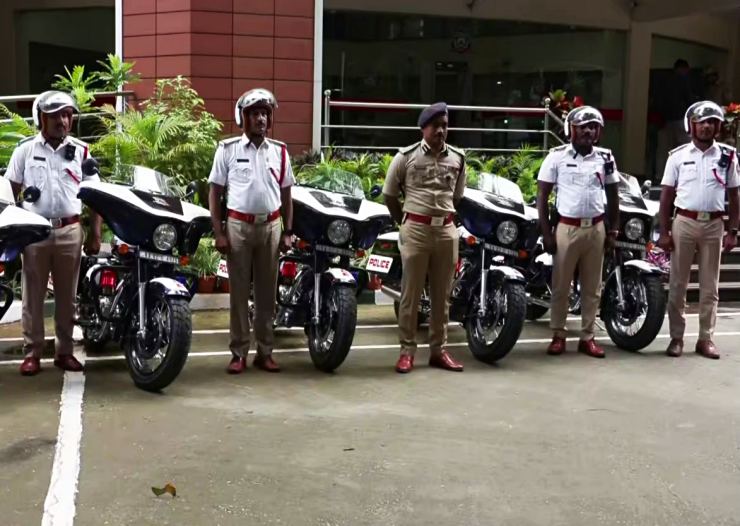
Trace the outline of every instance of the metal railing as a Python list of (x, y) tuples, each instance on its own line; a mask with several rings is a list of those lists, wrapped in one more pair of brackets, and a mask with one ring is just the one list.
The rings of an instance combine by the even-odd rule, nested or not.
[[(330, 148), (353, 150), (394, 150), (403, 145), (378, 146), (374, 145), (331, 144), (331, 130), (376, 130), (380, 133), (384, 131), (419, 131), (417, 126), (386, 125), (331, 124), (331, 112), (332, 108), (343, 109), (421, 110), (429, 105), (423, 104), (366, 102), (331, 100), (331, 90), (325, 90), (324, 96), (321, 149), (323, 151)], [(449, 132), (467, 132), (489, 134), (533, 134), (542, 136), (541, 149), (533, 150), (544, 154), (549, 150), (550, 144), (564, 144), (563, 140), (552, 128), (553, 123), (562, 130), (564, 123), (550, 108), (550, 99), (546, 99), (543, 107), (468, 106), (462, 105), (449, 105), (448, 110), (455, 112), (479, 112), (509, 114), (513, 113), (542, 118), (542, 128), (527, 129), (513, 128), (448, 127)], [(482, 152), (511, 153), (519, 150), (515, 148), (493, 148), (471, 147), (460, 144), (468, 150)]]

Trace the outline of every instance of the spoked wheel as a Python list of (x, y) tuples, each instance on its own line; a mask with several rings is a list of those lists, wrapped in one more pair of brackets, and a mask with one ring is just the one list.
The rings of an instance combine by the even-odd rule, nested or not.
[(604, 293), (602, 316), (608, 334), (617, 347), (627, 350), (636, 351), (648, 346), (657, 336), (663, 324), (666, 307), (666, 297), (660, 276), (651, 275), (643, 275), (636, 272), (625, 272), (622, 278), (624, 302), (620, 307), (618, 299), (615, 278), (610, 281)]
[(479, 309), (479, 298), (476, 297), (471, 308), (470, 315), (465, 325), (468, 344), (475, 358), (486, 363), (493, 363), (505, 357), (513, 347), (522, 331), (526, 314), (527, 302), (523, 284), (512, 282), (507, 282), (500, 286), (491, 288), (487, 295), (488, 303), (485, 316), (481, 318), (478, 313)]
[(342, 286), (332, 286), (326, 293), (322, 294), (318, 325), (310, 324), (307, 330), (310, 356), (316, 368), (325, 372), (332, 372), (342, 364), (348, 354), (353, 340), (357, 318), (357, 303), (353, 288)]
[(149, 391), (157, 391), (166, 387), (178, 376), (185, 364), (191, 344), (191, 315), (189, 303), (185, 298), (166, 296), (160, 293), (155, 293), (147, 300), (146, 313), (147, 317), (146, 328), (146, 335), (143, 339), (138, 336), (138, 317), (134, 316), (129, 342), (125, 350), (127, 364), (134, 383), (140, 388)]

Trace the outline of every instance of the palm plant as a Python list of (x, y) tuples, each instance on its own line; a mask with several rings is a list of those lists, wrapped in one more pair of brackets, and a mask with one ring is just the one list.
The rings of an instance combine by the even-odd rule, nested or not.
[(36, 133), (35, 128), (21, 116), (12, 112), (4, 105), (0, 103), (0, 135), (0, 166), (7, 166), (13, 151), (17, 145), (19, 141)]

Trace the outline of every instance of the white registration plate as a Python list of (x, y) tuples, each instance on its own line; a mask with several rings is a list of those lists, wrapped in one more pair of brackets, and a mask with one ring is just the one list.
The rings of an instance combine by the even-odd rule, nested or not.
[(367, 271), (370, 271), (384, 274), (389, 272), (391, 268), (393, 262), (393, 258), (389, 257), (382, 256), (376, 255), (371, 255), (368, 260), (366, 268)]
[(227, 261), (222, 259), (219, 262), (219, 264), (216, 275), (221, 278), (228, 279), (229, 275), (228, 272), (228, 268)]
[(180, 261), (178, 257), (172, 255), (156, 253), (143, 250), (139, 250), (139, 258), (146, 259), (166, 263), (178, 265)]
[(316, 245), (314, 249), (318, 252), (321, 252), (343, 256), (354, 257), (355, 255), (355, 251), (348, 249), (340, 248), (331, 246), (323, 245)]

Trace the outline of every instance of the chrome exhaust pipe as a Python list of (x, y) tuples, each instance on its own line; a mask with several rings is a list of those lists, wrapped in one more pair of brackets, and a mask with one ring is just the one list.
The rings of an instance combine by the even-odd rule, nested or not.
[(385, 285), (381, 285), (381, 286), (380, 290), (386, 295), (395, 301), (401, 302), (401, 294), (400, 292)]

